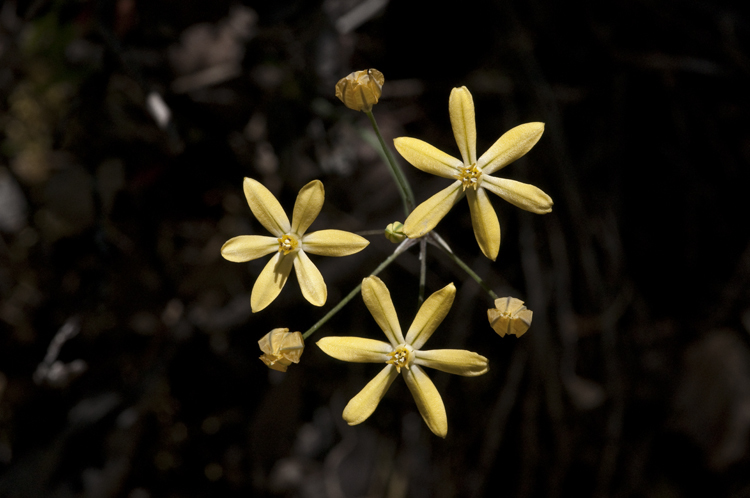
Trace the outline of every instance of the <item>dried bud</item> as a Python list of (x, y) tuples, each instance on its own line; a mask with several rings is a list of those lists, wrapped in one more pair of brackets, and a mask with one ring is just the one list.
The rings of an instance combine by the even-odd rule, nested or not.
[(495, 308), (488, 310), (488, 318), (491, 326), (496, 333), (503, 337), (507, 334), (511, 334), (520, 337), (527, 331), (531, 324), (533, 312), (525, 307), (524, 302), (516, 298), (508, 297), (495, 299)]
[(288, 366), (292, 363), (299, 363), (304, 347), (304, 340), (300, 332), (294, 332), (290, 333), (288, 328), (275, 328), (258, 341), (261, 350), (265, 353), (260, 358), (269, 368), (282, 372), (286, 372)]
[(368, 69), (354, 72), (338, 81), (335, 90), (335, 95), (349, 108), (358, 111), (370, 111), (379, 100), (384, 82), (384, 77), (382, 73), (375, 69)]
[(397, 221), (388, 225), (384, 232), (386, 238), (393, 243), (399, 243), (408, 237), (403, 233), (403, 223)]

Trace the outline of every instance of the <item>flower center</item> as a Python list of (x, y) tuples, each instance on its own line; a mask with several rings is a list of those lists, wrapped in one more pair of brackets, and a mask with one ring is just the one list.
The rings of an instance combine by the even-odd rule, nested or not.
[(298, 248), (298, 241), (295, 235), (287, 234), (277, 239), (279, 243), (279, 247), (278, 251), (282, 252), (286, 255)]
[(388, 364), (392, 364), (396, 366), (398, 372), (400, 373), (402, 367), (406, 368), (408, 369), (414, 355), (412, 346), (406, 344), (402, 344), (395, 349), (395, 350), (388, 354), (389, 358), (386, 362)]
[(468, 186), (476, 190), (479, 185), (480, 180), (482, 173), (477, 167), (475, 162), (473, 165), (460, 167), (458, 169), (457, 179), (461, 181), (464, 192)]

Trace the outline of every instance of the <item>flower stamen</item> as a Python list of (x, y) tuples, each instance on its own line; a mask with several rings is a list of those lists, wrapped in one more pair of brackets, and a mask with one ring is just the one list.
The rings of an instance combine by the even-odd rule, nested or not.
[(292, 235), (287, 234), (276, 240), (279, 242), (279, 247), (278, 252), (282, 252), (287, 255), (298, 248), (298, 243), (297, 238)]
[(482, 173), (475, 163), (474, 163), (469, 166), (463, 166), (458, 168), (459, 171), (456, 178), (462, 182), (463, 191), (465, 191), (468, 186), (476, 190), (479, 185)]
[(402, 344), (393, 351), (387, 354), (390, 358), (385, 362), (388, 364), (392, 364), (396, 366), (398, 372), (400, 373), (402, 367), (409, 369), (410, 364), (413, 356), (413, 350), (410, 345)]

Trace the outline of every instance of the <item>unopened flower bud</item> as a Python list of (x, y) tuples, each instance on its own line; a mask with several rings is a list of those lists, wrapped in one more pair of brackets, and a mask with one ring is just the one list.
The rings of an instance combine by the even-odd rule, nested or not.
[(368, 69), (354, 72), (338, 81), (335, 88), (335, 95), (349, 108), (358, 111), (370, 111), (379, 100), (384, 82), (384, 77), (382, 73), (375, 69)]
[(509, 297), (495, 299), (495, 308), (488, 309), (488, 318), (491, 326), (496, 333), (503, 337), (507, 334), (511, 334), (520, 337), (527, 331), (531, 324), (533, 312), (527, 308), (520, 299)]
[(399, 222), (394, 222), (387, 226), (384, 232), (386, 238), (393, 243), (399, 243), (408, 237), (403, 233), (403, 223)]
[(282, 372), (286, 372), (288, 366), (292, 363), (299, 363), (304, 347), (304, 340), (300, 332), (291, 332), (286, 328), (275, 328), (258, 341), (260, 348), (264, 353), (260, 358), (269, 368)]

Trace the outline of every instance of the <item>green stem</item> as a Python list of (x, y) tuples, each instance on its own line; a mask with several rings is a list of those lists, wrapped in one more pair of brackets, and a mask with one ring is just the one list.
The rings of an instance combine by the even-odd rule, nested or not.
[(420, 261), (420, 278), (419, 285), (418, 304), (420, 307), (424, 300), (425, 287), (426, 281), (426, 248), (427, 240), (423, 238), (420, 241), (420, 251), (419, 255)]
[(380, 235), (380, 236), (384, 235), (384, 230), (382, 229), (378, 229), (374, 230), (366, 230), (355, 232), (356, 234), (364, 237), (365, 236), (369, 236)]
[(497, 295), (484, 280), (456, 255), (443, 239), (438, 234), (433, 231), (430, 234), (434, 240), (430, 240), (441, 249), (460, 267), (484, 289), (493, 300), (498, 299)]
[(364, 111), (370, 120), (372, 126), (378, 138), (380, 144), (384, 152), (394, 177), (399, 188), (403, 203), (406, 217), (415, 208), (415, 202), (413, 193), (409, 183), (397, 162), (390, 149), (386, 144), (382, 136), (372, 111)]
[[(361, 289), (361, 283), (360, 283), (332, 309), (324, 316), (303, 334), (303, 339), (306, 339), (316, 331), (347, 304), (347, 303), (359, 293)], [(407, 239), (397, 247), (393, 254), (383, 261), (369, 276), (374, 276), (378, 274), (394, 261), (398, 256), (404, 252), (416, 242), (414, 239)]]

